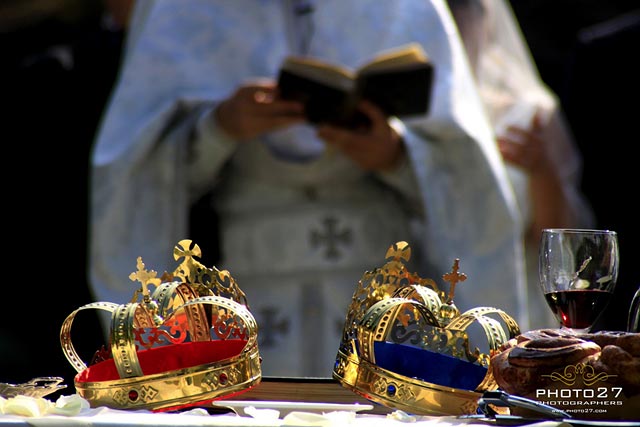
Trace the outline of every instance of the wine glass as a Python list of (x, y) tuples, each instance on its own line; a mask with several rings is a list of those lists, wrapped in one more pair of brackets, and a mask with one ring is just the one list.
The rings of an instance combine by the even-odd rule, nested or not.
[(579, 332), (589, 332), (608, 304), (612, 297), (618, 274), (619, 254), (617, 232), (609, 230), (566, 229), (544, 229), (542, 233), (539, 256), (539, 265), (540, 283), (546, 300), (563, 329)]

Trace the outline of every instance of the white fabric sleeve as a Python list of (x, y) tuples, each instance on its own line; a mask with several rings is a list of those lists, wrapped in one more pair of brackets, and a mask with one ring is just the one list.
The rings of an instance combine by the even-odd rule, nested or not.
[(211, 183), (215, 181), (220, 171), (236, 149), (237, 142), (220, 128), (215, 119), (215, 111), (219, 103), (212, 103), (198, 110), (199, 117), (196, 122), (194, 131), (191, 136), (188, 160), (189, 166), (189, 181), (191, 196), (197, 198), (211, 188)]
[(419, 186), (412, 162), (410, 160), (407, 144), (405, 137), (407, 130), (404, 124), (398, 118), (391, 118), (390, 124), (401, 138), (402, 142), (405, 146), (401, 161), (394, 169), (387, 171), (382, 171), (377, 173), (378, 178), (387, 185), (394, 189), (401, 196), (407, 207), (411, 212), (423, 217), (425, 213), (423, 207), (421, 194), (418, 190)]

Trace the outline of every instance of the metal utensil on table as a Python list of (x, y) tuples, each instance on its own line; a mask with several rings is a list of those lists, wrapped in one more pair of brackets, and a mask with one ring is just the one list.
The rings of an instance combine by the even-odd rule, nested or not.
[[(483, 413), (476, 415), (467, 415), (459, 418), (479, 420), (501, 426), (521, 426), (539, 422), (543, 420), (552, 420), (563, 421), (572, 418), (570, 414), (552, 406), (546, 405), (530, 399), (512, 395), (502, 391), (497, 390), (493, 391), (485, 391), (478, 400), (478, 409)], [(525, 409), (540, 416), (525, 417), (514, 415), (507, 415), (500, 413), (494, 409), (494, 407), (507, 408), (516, 408)]]
[(67, 387), (66, 385), (62, 384), (63, 378), (59, 377), (36, 377), (25, 383), (18, 384), (0, 383), (0, 396), (6, 398), (14, 397), (20, 395), (39, 398), (50, 394)]
[(572, 416), (566, 412), (552, 406), (540, 403), (530, 399), (512, 395), (502, 391), (486, 391), (478, 401), (478, 405), (481, 411), (488, 417), (495, 417), (499, 415), (490, 405), (501, 407), (515, 407), (535, 412), (548, 419), (563, 419), (572, 418)]

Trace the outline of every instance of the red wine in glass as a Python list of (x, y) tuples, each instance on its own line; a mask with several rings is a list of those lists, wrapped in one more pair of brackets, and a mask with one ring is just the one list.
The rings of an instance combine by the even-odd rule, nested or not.
[(578, 330), (588, 330), (598, 319), (608, 304), (613, 294), (606, 291), (595, 289), (573, 289), (546, 293), (545, 298), (548, 304), (563, 327)]
[(547, 302), (560, 324), (561, 328), (577, 332), (588, 332), (600, 316), (611, 299), (617, 281), (619, 261), (619, 252), (616, 232), (611, 230), (573, 229), (543, 229), (541, 237), (539, 261), (540, 284)]

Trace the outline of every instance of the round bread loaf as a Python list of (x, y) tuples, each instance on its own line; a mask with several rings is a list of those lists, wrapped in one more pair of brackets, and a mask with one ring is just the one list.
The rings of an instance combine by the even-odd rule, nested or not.
[(601, 347), (594, 342), (584, 340), (572, 334), (559, 330), (544, 329), (526, 332), (510, 340), (501, 347), (498, 353), (492, 357), (490, 365), (494, 377), (499, 387), (508, 393), (526, 397), (535, 396), (536, 389), (545, 388), (550, 384), (547, 376), (567, 365), (574, 365), (591, 361), (601, 352)]
[[(508, 393), (540, 401), (540, 389), (557, 389), (584, 388), (598, 385), (598, 380), (610, 387), (621, 387), (625, 396), (630, 397), (640, 394), (640, 333), (602, 331), (604, 332), (579, 334), (557, 329), (542, 329), (526, 332), (508, 341), (492, 356), (490, 368), (499, 387)], [(583, 375), (575, 383), (558, 381), (563, 374), (569, 378)], [(564, 371), (568, 367), (574, 367), (573, 371)]]

